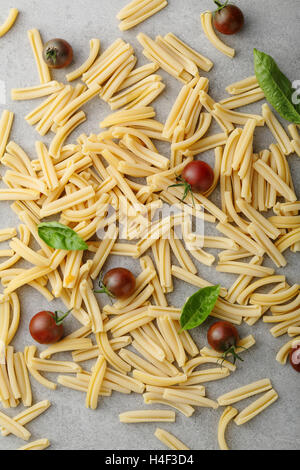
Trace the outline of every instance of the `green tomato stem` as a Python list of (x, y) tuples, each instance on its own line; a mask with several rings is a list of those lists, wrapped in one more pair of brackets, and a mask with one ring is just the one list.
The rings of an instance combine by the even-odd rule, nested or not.
[[(71, 313), (72, 309), (70, 309), (70, 310), (65, 313), (64, 313), (60, 311), (55, 311), (54, 314), (54, 319), (57, 326), (61, 326), (66, 317)], [(59, 314), (62, 314), (62, 317), (59, 317)]]
[(229, 0), (225, 0), (227, 1), (223, 4), (219, 1), (218, 0), (214, 0), (214, 3), (218, 6), (218, 10), (217, 8), (216, 12), (219, 11), (220, 11), (227, 6)]
[(48, 48), (46, 52), (46, 56), (48, 60), (52, 61), (53, 65), (56, 65), (57, 57), (57, 49), (55, 48)]

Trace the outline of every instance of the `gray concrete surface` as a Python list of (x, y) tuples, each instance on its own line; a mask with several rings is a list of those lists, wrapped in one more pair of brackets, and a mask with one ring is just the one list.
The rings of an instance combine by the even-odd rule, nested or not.
[[(0, 41), (0, 79), (6, 84), (6, 103), (0, 103), (0, 112), (6, 107), (17, 113), (11, 137), (35, 159), (34, 143), (39, 135), (24, 122), (24, 117), (36, 104), (32, 102), (11, 102), (9, 92), (11, 88), (38, 84), (38, 76), (26, 33), (27, 29), (38, 28), (45, 40), (55, 37), (63, 37), (73, 45), (76, 62), (70, 70), (82, 63), (88, 52), (88, 40), (100, 37), (103, 50), (114, 40), (121, 36), (133, 45), (139, 58), (139, 64), (145, 63), (136, 36), (140, 30), (152, 36), (173, 32), (215, 62), (215, 66), (209, 74), (212, 95), (218, 100), (225, 96), (225, 88), (229, 83), (253, 74), (252, 48), (256, 47), (273, 55), (291, 80), (300, 79), (299, 56), (299, 30), (300, 18), (299, 1), (257, 0), (237, 2), (245, 12), (246, 24), (242, 32), (234, 37), (225, 37), (227, 43), (237, 49), (236, 58), (232, 61), (213, 48), (202, 33), (199, 15), (204, 10), (214, 8), (211, 0), (170, 0), (167, 8), (130, 32), (120, 33), (115, 15), (127, 0), (29, 0), (1, 0), (0, 23), (5, 18), (9, 8), (13, 6), (20, 9), (20, 15), (12, 31)], [(114, 393), (112, 397), (101, 399), (97, 411), (85, 410), (83, 394), (60, 387), (53, 393), (31, 380), (35, 402), (47, 398), (51, 400), (52, 406), (44, 415), (28, 425), (34, 439), (48, 437), (52, 444), (51, 449), (164, 449), (163, 445), (154, 438), (155, 424), (131, 425), (119, 424), (118, 415), (121, 411), (144, 408), (142, 397), (133, 394), (128, 396)], [(228, 379), (207, 385), (207, 395), (213, 398), (234, 388), (265, 377), (270, 377), (280, 397), (277, 403), (249, 423), (239, 428), (232, 424), (228, 431), (228, 442), (233, 449), (300, 449), (300, 425), (299, 376), (288, 365), (284, 367), (275, 362), (275, 354), (288, 337), (274, 339), (269, 332), (270, 327), (262, 322), (253, 327), (241, 326), (241, 336), (253, 333), (258, 344), (244, 355), (245, 362), (238, 365), (238, 371)], [(188, 419), (178, 413), (176, 423), (162, 426), (180, 438), (192, 449), (217, 449), (217, 424), (222, 410), (198, 409), (192, 418)], [(46, 301), (29, 288), (22, 288), (21, 293), (22, 313), (21, 326), (13, 343), (18, 351), (31, 342), (28, 331), (28, 323), (31, 316), (42, 308), (50, 308)], [(109, 111), (108, 105), (94, 99), (87, 107), (88, 120), (71, 138), (83, 132), (98, 132), (98, 123)], [(161, 71), (167, 86), (166, 91), (155, 103), (159, 119), (165, 119), (181, 84)], [(288, 267), (277, 272), (286, 273), (289, 283), (299, 282), (299, 254), (287, 253)], [(211, 281), (219, 281), (228, 288), (237, 276), (216, 274), (214, 267), (199, 266), (199, 274)], [(187, 296), (195, 292), (194, 288), (175, 280), (175, 292), (169, 296), (170, 303), (180, 307)], [(17, 219), (6, 203), (1, 203), (0, 226), (17, 225)], [(267, 130), (258, 130), (254, 149), (259, 152), (274, 140)], [(299, 194), (300, 161), (296, 155), (289, 157), (296, 188)], [(0, 438), (0, 449), (16, 449), (22, 444), (16, 437)], [(205, 346), (208, 323), (204, 326), (192, 334), (200, 347)], [(128, 260), (112, 259), (107, 266), (128, 265)], [(64, 72), (59, 71), (52, 74), (57, 80), (64, 80)], [(69, 320), (68, 331), (73, 331), (79, 324)], [(203, 158), (213, 163), (213, 153), (209, 151)], [(260, 104), (248, 107), (252, 111), (259, 112)], [(139, 265), (136, 261), (131, 268), (139, 273)], [(237, 405), (240, 410), (248, 404), (247, 400)], [(17, 411), (10, 409), (7, 413), (12, 417)], [(61, 305), (55, 301), (53, 308)], [(217, 190), (213, 199), (218, 200)], [(47, 135), (43, 141), (50, 142)]]

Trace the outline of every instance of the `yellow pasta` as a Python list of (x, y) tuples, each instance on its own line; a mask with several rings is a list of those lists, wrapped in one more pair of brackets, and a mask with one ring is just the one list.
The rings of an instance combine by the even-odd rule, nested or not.
[(10, 133), (12, 126), (14, 115), (13, 113), (7, 110), (4, 110), (1, 115), (0, 122), (0, 158), (1, 160), (3, 156), (9, 139)]
[(225, 394), (221, 396), (217, 400), (220, 406), (225, 406), (230, 405), (237, 402), (250, 397), (259, 393), (270, 390), (272, 387), (271, 383), (269, 379), (262, 379), (262, 380), (255, 382), (245, 386), (239, 388)]
[(206, 36), (213, 45), (220, 51), (231, 58), (233, 58), (235, 54), (235, 50), (224, 44), (218, 37), (214, 31), (212, 24), (212, 14), (209, 10), (208, 12), (202, 13), (201, 16), (201, 21), (203, 30)]
[(158, 428), (157, 428), (154, 435), (164, 444), (170, 449), (179, 451), (180, 450), (189, 450), (189, 448), (174, 436), (170, 433), (162, 429)]
[(219, 446), (221, 450), (229, 450), (228, 446), (225, 439), (225, 435), (226, 429), (228, 425), (235, 417), (238, 413), (238, 412), (235, 408), (228, 406), (221, 415), (218, 426), (218, 440)]
[(159, 410), (142, 410), (140, 411), (130, 411), (120, 414), (119, 417), (121, 423), (132, 423), (153, 422), (175, 422), (175, 411)]
[[(132, 4), (127, 5), (128, 9), (124, 9), (116, 16), (122, 20), (119, 26), (119, 30), (124, 31), (129, 30), (147, 19), (155, 14), (167, 6), (168, 2), (165, 0), (141, 0), (137, 6), (134, 1)], [(129, 6), (132, 5), (132, 7)]]
[(19, 11), (15, 8), (11, 8), (9, 12), (8, 16), (4, 23), (0, 26), (0, 38), (4, 36), (13, 26), (16, 20), (19, 13)]
[(106, 362), (103, 356), (99, 356), (99, 357), (94, 367), (92, 375), (90, 379), (86, 399), (86, 408), (96, 409), (97, 407), (99, 394), (105, 376), (106, 368)]
[(39, 450), (43, 450), (49, 447), (50, 445), (50, 444), (49, 440), (44, 438), (45, 439), (40, 439), (32, 442), (27, 445), (18, 448), (19, 451), (24, 451), (28, 450), (30, 451)]
[(278, 399), (278, 395), (274, 389), (272, 389), (265, 394), (239, 413), (234, 420), (235, 424), (240, 425), (244, 424), (255, 417)]

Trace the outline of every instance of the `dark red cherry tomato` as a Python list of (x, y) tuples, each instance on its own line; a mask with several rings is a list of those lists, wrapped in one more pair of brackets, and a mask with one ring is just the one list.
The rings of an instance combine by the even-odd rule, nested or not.
[(300, 372), (300, 344), (299, 342), (296, 346), (291, 349), (290, 354), (290, 362), (293, 368), (298, 372)]
[(136, 287), (136, 280), (132, 272), (125, 268), (116, 268), (107, 272), (104, 277), (99, 283), (101, 289), (94, 292), (102, 293), (106, 293), (112, 297), (123, 299), (129, 298), (134, 292)]
[(237, 355), (236, 350), (237, 344), (239, 340), (239, 334), (235, 326), (228, 322), (224, 321), (220, 321), (213, 324), (210, 328), (207, 334), (208, 344), (216, 351), (224, 354), (223, 358), (227, 358), (228, 354), (232, 354), (234, 358), (234, 363), (238, 359), (243, 360)]
[(70, 311), (64, 314), (59, 319), (59, 312), (41, 311), (32, 318), (30, 322), (29, 329), (31, 335), (34, 340), (41, 344), (52, 344), (57, 342), (63, 338), (64, 332), (63, 321), (68, 315)]
[(241, 30), (244, 24), (244, 16), (241, 10), (236, 6), (227, 2), (223, 4), (219, 1), (214, 1), (219, 8), (214, 12), (213, 22), (215, 29), (224, 34), (230, 35), (236, 33)]
[(214, 172), (212, 168), (206, 163), (202, 161), (193, 161), (188, 164), (184, 169), (182, 174), (182, 178), (185, 182), (189, 184), (192, 192), (199, 193), (204, 193), (210, 189), (214, 181)]
[(69, 66), (73, 59), (73, 50), (70, 44), (66, 41), (62, 39), (56, 38), (49, 41), (44, 45), (43, 54), (43, 58), (48, 67), (56, 69), (64, 68)]

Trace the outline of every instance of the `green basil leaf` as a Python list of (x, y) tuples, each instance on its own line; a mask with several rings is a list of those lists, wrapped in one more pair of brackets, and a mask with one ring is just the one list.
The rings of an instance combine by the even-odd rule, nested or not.
[(283, 118), (292, 123), (300, 124), (300, 105), (294, 105), (292, 101), (292, 96), (295, 91), (290, 81), (281, 71), (272, 57), (254, 48), (254, 58), (255, 72), (258, 82), (264, 93), (267, 100)]
[(55, 249), (67, 250), (72, 251), (81, 251), (85, 250), (89, 247), (82, 238), (72, 229), (64, 225), (57, 222), (48, 222), (39, 224), (38, 229), (38, 233), (40, 238), (49, 246)]
[(220, 285), (215, 286), (211, 286), (201, 289), (189, 298), (185, 304), (182, 310), (181, 318), (180, 319), (181, 331), (185, 330), (189, 330), (194, 328), (202, 324), (208, 317), (212, 311), (218, 299), (220, 292)]

